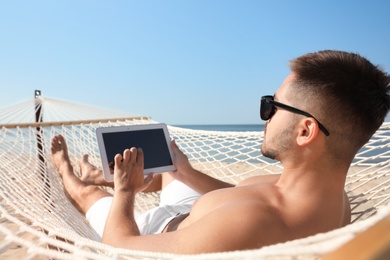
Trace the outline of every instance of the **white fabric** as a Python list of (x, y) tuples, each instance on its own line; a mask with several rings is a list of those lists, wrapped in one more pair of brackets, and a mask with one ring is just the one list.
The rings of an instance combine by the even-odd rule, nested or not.
[[(181, 214), (184, 214), (189, 212), (193, 204), (201, 195), (179, 181), (174, 180), (163, 189), (160, 196), (160, 206), (141, 214), (135, 210), (135, 218), (140, 231), (141, 235), (145, 235), (161, 233), (165, 227), (172, 219)], [(86, 217), (90, 224), (100, 237), (101, 238), (103, 234), (104, 228), (113, 198), (112, 196), (102, 198), (93, 204), (86, 214)]]

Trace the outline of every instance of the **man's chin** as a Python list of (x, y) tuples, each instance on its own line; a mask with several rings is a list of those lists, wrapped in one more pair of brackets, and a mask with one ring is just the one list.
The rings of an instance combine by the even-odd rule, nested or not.
[(273, 160), (276, 160), (276, 154), (271, 151), (270, 151), (265, 148), (263, 150), (263, 145), (260, 150), (260, 151), (263, 156)]

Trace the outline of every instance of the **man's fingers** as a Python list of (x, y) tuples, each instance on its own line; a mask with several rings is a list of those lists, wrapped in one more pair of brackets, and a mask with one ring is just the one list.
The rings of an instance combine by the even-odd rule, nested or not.
[(132, 157), (132, 153), (131, 150), (127, 149), (125, 149), (123, 153), (123, 160), (124, 162), (128, 162), (130, 161)]
[(171, 148), (173, 149), (177, 149), (177, 146), (175, 140), (173, 140), (175, 139), (171, 140)]
[(122, 162), (123, 158), (121, 154), (116, 154), (114, 158), (115, 163), (115, 167), (120, 167)]
[(132, 147), (129, 151), (130, 152), (130, 156), (131, 156), (129, 161), (132, 165), (133, 164), (136, 162), (138, 154), (137, 156), (137, 149), (134, 147)]
[(136, 161), (140, 163), (143, 163), (144, 159), (144, 154), (142, 148), (138, 148), (137, 151), (137, 156)]
[(170, 145), (173, 153), (175, 155), (180, 154), (181, 151), (178, 147), (175, 141), (176, 140), (172, 140)]

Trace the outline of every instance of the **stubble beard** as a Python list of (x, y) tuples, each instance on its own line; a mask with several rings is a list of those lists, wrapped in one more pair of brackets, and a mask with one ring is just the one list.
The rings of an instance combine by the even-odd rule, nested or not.
[(281, 154), (282, 154), (289, 151), (292, 146), (292, 142), (291, 135), (292, 137), (293, 127), (289, 127), (285, 129), (280, 133), (275, 136), (270, 140), (266, 141), (266, 131), (264, 134), (264, 141), (261, 147), (261, 152), (264, 156), (274, 160), (279, 160)]

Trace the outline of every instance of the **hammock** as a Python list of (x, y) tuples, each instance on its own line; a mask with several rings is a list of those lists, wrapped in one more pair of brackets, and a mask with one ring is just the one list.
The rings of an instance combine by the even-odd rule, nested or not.
[[(277, 258), (290, 259), (311, 259), (320, 257), (333, 251), (376, 223), (390, 213), (388, 188), (390, 184), (390, 123), (384, 123), (368, 143), (360, 150), (352, 164), (347, 177), (346, 190), (352, 206), (352, 223), (344, 228), (305, 238), (252, 250), (196, 255), (178, 255), (128, 250), (110, 247), (99, 242), (96, 234), (82, 215), (73, 207), (64, 194), (61, 180), (50, 160), (50, 139), (56, 134), (60, 133), (65, 136), (75, 171), (79, 173), (78, 160), (83, 154), (89, 154), (91, 162), (96, 165), (101, 165), (95, 132), (95, 128), (108, 126), (156, 123), (150, 118), (118, 113), (74, 104), (44, 97), (38, 95), (34, 100), (25, 102), (0, 111), (0, 258), (11, 256), (16, 252), (23, 252), (30, 259), (43, 258), (66, 259), (168, 259), (176, 258), (191, 259), (233, 259), (240, 258), (273, 259)], [(234, 183), (253, 175), (280, 173), (281, 165), (260, 155), (259, 148), (263, 139), (263, 132), (226, 132), (193, 130), (171, 126), (168, 126), (171, 135), (191, 161), (194, 167), (215, 177)], [(159, 193), (138, 194), (136, 208), (142, 212), (158, 205)]]

